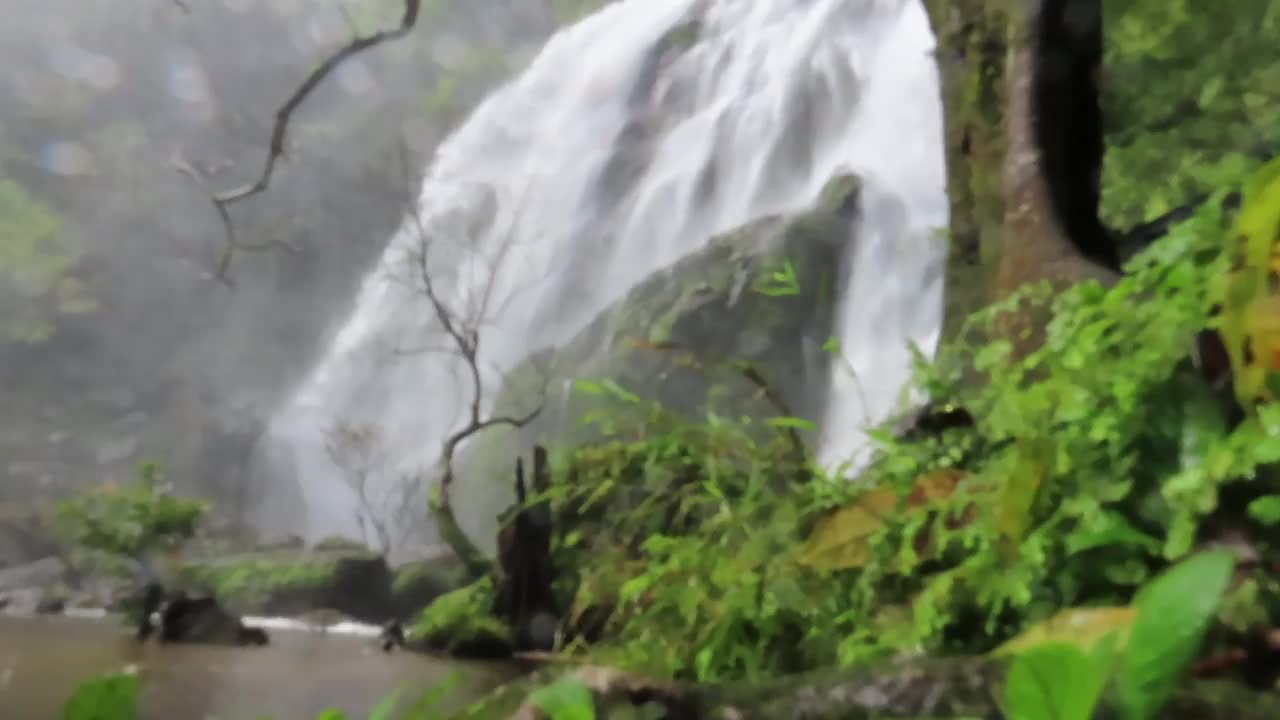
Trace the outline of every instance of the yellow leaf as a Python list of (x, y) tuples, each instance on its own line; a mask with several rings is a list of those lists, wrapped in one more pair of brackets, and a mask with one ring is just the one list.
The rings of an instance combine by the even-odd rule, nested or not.
[[(876, 489), (862, 496), (854, 504), (837, 510), (819, 520), (801, 553), (799, 560), (800, 564), (816, 568), (832, 570), (860, 567), (866, 564), (868, 556), (867, 540), (884, 526), (883, 514), (862, 505), (863, 499), (875, 494), (880, 498), (871, 504), (880, 504), (886, 496), (883, 489)], [(887, 497), (895, 506), (897, 501), (896, 493), (889, 487)]]
[(1277, 254), (1280, 249), (1280, 157), (1266, 165), (1246, 184), (1242, 205), (1235, 222), (1233, 237), (1236, 265), (1228, 276), (1226, 294), (1223, 301), (1221, 333), (1231, 361), (1234, 376), (1233, 383), (1237, 397), (1247, 411), (1252, 412), (1255, 401), (1273, 399), (1267, 389), (1268, 374), (1280, 367), (1280, 298), (1272, 288), (1277, 275)]
[(1033, 503), (1046, 475), (1046, 469), (1043, 458), (1048, 456), (1048, 450), (1035, 448), (1022, 443), (1013, 466), (1004, 474), (999, 493), (996, 498), (995, 515), (997, 529), (1003, 537), (1015, 543), (1020, 542), (1030, 527)]
[(1136, 615), (1136, 610), (1129, 606), (1111, 607), (1066, 609), (1035, 625), (992, 651), (991, 655), (995, 657), (1015, 655), (1037, 646), (1049, 643), (1064, 643), (1072, 645), (1086, 652), (1090, 651), (1097, 642), (1113, 631), (1117, 632), (1116, 649), (1124, 648), (1130, 628)]
[[(884, 526), (884, 519), (899, 509), (899, 494), (895, 488), (886, 486), (869, 489), (845, 507), (834, 510), (817, 522), (808, 540), (801, 550), (798, 562), (805, 566), (826, 570), (857, 568), (865, 565), (869, 556), (868, 542), (872, 536)], [(963, 475), (962, 471), (952, 468), (945, 468), (928, 473), (917, 479), (905, 502), (906, 509), (917, 508), (945, 499), (953, 493)]]

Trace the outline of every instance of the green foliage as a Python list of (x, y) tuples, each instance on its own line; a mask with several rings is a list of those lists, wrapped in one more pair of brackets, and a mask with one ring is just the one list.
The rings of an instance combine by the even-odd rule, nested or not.
[(772, 297), (778, 297), (798, 295), (800, 291), (795, 268), (789, 260), (784, 259), (774, 268), (768, 268), (763, 272), (756, 276), (753, 289), (757, 292)]
[(334, 560), (325, 558), (301, 559), (294, 557), (271, 558), (267, 557), (251, 557), (242, 559), (235, 558), (209, 563), (195, 563), (181, 568), (181, 577), (192, 585), (205, 588), (224, 601), (236, 607), (256, 607), (269, 601), (275, 595), (297, 591), (322, 588), (332, 582), (335, 564)]
[(63, 236), (61, 219), (16, 182), (0, 179), (0, 340), (14, 340), (32, 343), (43, 342), (53, 333), (58, 314), (81, 314), (96, 310), (96, 302), (83, 283), (72, 275), (72, 269), (82, 253), (81, 249), (70, 246)]
[(191, 537), (209, 508), (204, 502), (175, 497), (160, 486), (158, 465), (145, 463), (139, 466), (137, 479), (131, 485), (121, 488), (105, 486), (60, 503), (56, 511), (60, 524), (77, 545), (119, 556), (135, 557), (150, 549), (175, 545)]
[(1072, 645), (1058, 643), (1039, 646), (1018, 656), (1010, 667), (1006, 686), (1004, 711), (1009, 720), (1090, 720), (1103, 689), (1106, 678), (1103, 665)]
[(1267, 495), (1254, 500), (1249, 504), (1247, 511), (1250, 518), (1262, 524), (1270, 526), (1280, 525), (1280, 495)]
[(1234, 557), (1227, 551), (1199, 553), (1167, 571), (1140, 592), (1136, 598), (1137, 616), (1127, 644), (1116, 669), (1117, 689), (1124, 720), (1151, 720), (1172, 694), (1178, 682), (1198, 651), (1228, 584), (1234, 567)]
[[(1125, 604), (1153, 573), (1188, 554), (1225, 484), (1250, 482), (1259, 469), (1280, 459), (1280, 407), (1264, 403), (1245, 423), (1228, 424), (1224, 407), (1188, 361), (1198, 333), (1215, 327), (1229, 261), (1227, 220), (1213, 202), (1132, 261), (1124, 277), (1109, 289), (1090, 282), (1056, 294), (1043, 286), (1030, 287), (972, 318), (958, 340), (932, 363), (918, 362), (917, 385), (941, 406), (964, 407), (977, 424), (897, 439), (885, 429), (872, 433), (882, 451), (857, 484), (829, 477), (790, 454), (785, 419), (773, 422), (708, 414), (701, 423), (682, 420), (609, 383), (582, 383), (580, 389), (615, 402), (588, 416), (610, 440), (562, 457), (549, 494), (561, 532), (555, 547), (572, 624), (603, 610), (609, 618), (593, 656), (629, 667), (702, 680), (749, 679), (908, 652), (982, 652), (1064, 607)], [(806, 537), (844, 511), (860, 506), (873, 521), (843, 535), (857, 548), (821, 548), (853, 562), (806, 563)], [(1009, 321), (1037, 309), (1051, 317), (1034, 338), (1008, 336)]]
[(420, 638), (432, 642), (438, 639), (444, 641), (448, 650), (457, 643), (485, 636), (506, 637), (508, 633), (506, 626), (492, 615), (495, 587), (492, 577), (485, 577), (467, 586), (442, 595), (422, 611), (418, 619), (410, 629), (409, 634), (411, 638)]
[(1227, 11), (1215, 0), (1110, 0), (1103, 4), (1106, 47), (1102, 103), (1108, 129), (1106, 166), (1102, 184), (1104, 216), (1117, 225), (1128, 226), (1163, 213), (1215, 189), (1233, 184), (1240, 174), (1256, 166), (1258, 149), (1269, 155), (1280, 148), (1280, 61), (1273, 49), (1280, 44), (1280, 6), (1270, 0), (1240, 0)]
[(581, 449), (556, 463), (570, 467), (554, 475), (549, 493), (558, 527), (573, 528), (557, 537), (554, 549), (563, 582), (562, 591), (574, 622), (607, 608), (609, 640), (592, 651), (612, 663), (709, 680), (737, 677), (763, 677), (834, 661), (833, 622), (841, 600), (839, 591), (787, 559), (799, 544), (804, 482), (809, 472), (794, 452), (787, 432), (794, 423), (725, 418), (710, 412), (702, 423), (685, 420), (607, 383), (580, 383), (580, 390), (616, 400), (588, 417), (612, 441)]
[[(921, 475), (939, 467), (961, 466), (968, 478), (938, 513), (903, 513), (872, 544), (873, 561), (857, 580), (868, 609), (894, 598), (885, 588), (903, 589), (914, 599), (912, 623), (905, 636), (926, 643), (937, 641), (958, 618), (975, 612), (982, 620), (977, 637), (998, 637), (1012, 630), (1019, 617), (1033, 619), (1081, 602), (1112, 602), (1125, 597), (1159, 565), (1189, 552), (1202, 518), (1214, 511), (1220, 486), (1249, 478), (1259, 466), (1280, 459), (1280, 445), (1270, 439), (1280, 427), (1277, 408), (1263, 408), (1258, 419), (1229, 429), (1206, 388), (1185, 362), (1197, 333), (1211, 325), (1228, 259), (1223, 251), (1226, 223), (1211, 206), (1130, 263), (1125, 277), (1109, 290), (1088, 282), (1051, 298), (1047, 288), (1032, 288), (973, 318), (973, 334), (998, 339), (1001, 322), (1031, 305), (1052, 304), (1052, 318), (1037, 349), (1019, 354), (1005, 338), (950, 349), (935, 365), (920, 365), (923, 386), (931, 395), (963, 406), (979, 421), (976, 428), (951, 431), (940, 438), (900, 443), (884, 437), (886, 454), (876, 471), (881, 480), (907, 489)], [(915, 540), (922, 531), (932, 540), (928, 557), (922, 557)], [(985, 375), (986, 383), (973, 384), (964, 357)]]
[(594, 702), (590, 691), (577, 677), (565, 676), (556, 681), (535, 690), (528, 699), (550, 720), (596, 720)]
[(1114, 633), (1107, 636), (1089, 655), (1073, 645), (1055, 642), (1036, 646), (1019, 653), (1009, 668), (1005, 696), (1005, 711), (1010, 720), (1090, 720), (1109, 680), (1114, 680), (1122, 720), (1151, 720), (1166, 703), (1199, 647), (1221, 600), (1234, 567), (1234, 556), (1221, 551), (1202, 553), (1180, 563), (1143, 588), (1136, 601), (1137, 612), (1132, 631), (1122, 650), (1118, 649)]
[(66, 703), (64, 710), (64, 720), (134, 720), (137, 716), (137, 701), (139, 685), (139, 679), (135, 674), (118, 673), (105, 675), (82, 684), (73, 693)]

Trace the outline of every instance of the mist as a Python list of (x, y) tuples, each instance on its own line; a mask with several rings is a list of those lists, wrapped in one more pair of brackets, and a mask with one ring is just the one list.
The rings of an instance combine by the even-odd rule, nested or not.
[(127, 482), (139, 460), (157, 459), (177, 488), (217, 500), (227, 523), (250, 504), (271, 499), (284, 515), (293, 501), (286, 487), (269, 494), (249, 468), (263, 419), (296, 384), (351, 302), (360, 280), (381, 252), (420, 180), (420, 167), (438, 143), (486, 93), (509, 77), (564, 19), (547, 1), (426, 2), (417, 26), (405, 39), (368, 50), (345, 63), (307, 98), (290, 125), (286, 153), (267, 191), (230, 207), (238, 242), (266, 249), (235, 254), (224, 275), (218, 272), (226, 238), (209, 196), (253, 181), (262, 169), (275, 111), (313, 68), (352, 36), (397, 24), (401, 3), (382, 1), (227, 0), (220, 2), (149, 0), (126, 7), (103, 0), (7, 0), (0, 43), (0, 211), (0, 355), (0, 502), (52, 499), (86, 486)]

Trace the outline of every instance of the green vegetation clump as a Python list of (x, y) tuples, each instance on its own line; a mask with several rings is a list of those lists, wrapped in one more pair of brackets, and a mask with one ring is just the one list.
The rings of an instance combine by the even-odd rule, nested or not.
[[(703, 681), (754, 679), (905, 654), (983, 654), (1066, 607), (1125, 606), (1159, 570), (1188, 555), (1243, 501), (1258, 518), (1269, 518), (1269, 467), (1280, 458), (1280, 405), (1263, 400), (1236, 422), (1233, 400), (1206, 381), (1192, 357), (1198, 340), (1215, 331), (1236, 302), (1225, 295), (1235, 249), (1228, 219), (1213, 201), (1129, 263), (1124, 278), (1110, 288), (1087, 282), (1055, 295), (1047, 286), (1030, 287), (972, 317), (958, 341), (932, 362), (919, 361), (916, 384), (942, 406), (964, 408), (975, 422), (939, 432), (896, 436), (886, 427), (874, 432), (880, 455), (854, 484), (822, 472), (795, 451), (788, 430), (808, 431), (799, 418), (725, 418), (712, 411), (699, 423), (676, 417), (609, 383), (584, 383), (582, 390), (612, 396), (616, 405), (591, 416), (610, 441), (560, 456), (550, 491), (559, 533), (555, 543), (572, 650), (629, 668)], [(1277, 619), (1264, 594), (1232, 593), (1252, 624)], [(1007, 334), (1034, 307), (1051, 310), (1052, 319), (1037, 338)], [(1246, 534), (1264, 525), (1246, 518), (1238, 521)], [(1250, 533), (1260, 550), (1269, 552), (1262, 535)]]
[(255, 609), (271, 606), (273, 602), (307, 599), (332, 584), (336, 561), (331, 558), (304, 559), (284, 557), (278, 559), (260, 558), (193, 563), (184, 567), (181, 572), (182, 578), (194, 586), (204, 588), (223, 601), (236, 608)]
[(1123, 228), (1165, 213), (1215, 189), (1234, 185), (1240, 177), (1280, 150), (1280, 61), (1273, 50), (1280, 42), (1280, 6), (1270, 0), (1240, 0), (1227, 12), (1214, 0), (1121, 0), (1103, 2), (1106, 57), (1102, 90), (1108, 137), (1103, 182), (1103, 214), (1110, 223)]
[(161, 486), (158, 465), (144, 462), (138, 469), (138, 476), (134, 483), (122, 488), (109, 486), (98, 488), (59, 504), (56, 510), (58, 521), (74, 543), (81, 547), (119, 557), (138, 557), (147, 551), (174, 547), (192, 537), (210, 507), (204, 502), (181, 498), (171, 494)]
[(492, 578), (486, 577), (467, 586), (444, 594), (422, 611), (417, 621), (410, 627), (408, 636), (411, 641), (418, 640), (447, 652), (464, 643), (487, 638), (506, 638), (509, 632), (506, 625), (491, 615), (494, 600), (495, 586)]

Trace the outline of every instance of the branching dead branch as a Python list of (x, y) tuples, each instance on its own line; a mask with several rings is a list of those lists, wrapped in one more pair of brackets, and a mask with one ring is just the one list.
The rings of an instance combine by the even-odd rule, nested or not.
[[(400, 22), (396, 27), (365, 35), (357, 35), (313, 69), (276, 112), (269, 141), (268, 152), (258, 177), (250, 183), (223, 192), (212, 192), (207, 189), (201, 177), (185, 162), (175, 164), (176, 169), (195, 180), (206, 193), (215, 210), (223, 227), (224, 247), (216, 263), (215, 279), (230, 286), (227, 276), (234, 253), (262, 251), (278, 248), (291, 249), (280, 241), (246, 242), (239, 239), (228, 209), (233, 204), (258, 194), (268, 189), (279, 161), (286, 156), (287, 135), (292, 115), (319, 85), (343, 62), (358, 54), (378, 45), (404, 37), (415, 27), (420, 14), (421, 0), (405, 0)], [(175, 0), (180, 6), (184, 6), (182, 0)]]
[[(485, 556), (460, 527), (453, 512), (449, 494), (455, 478), (454, 458), (460, 446), (468, 439), (488, 429), (501, 426), (521, 429), (542, 414), (542, 403), (524, 415), (484, 416), (484, 385), (481, 364), (481, 328), (488, 322), (501, 263), (507, 258), (510, 241), (501, 245), (496, 257), (490, 259), (489, 275), (478, 298), (463, 298), (471, 305), (460, 311), (443, 298), (431, 260), (432, 250), (437, 240), (427, 226), (415, 198), (407, 203), (407, 213), (416, 242), (408, 254), (411, 289), (426, 299), (434, 319), (451, 347), (451, 353), (462, 361), (469, 394), (460, 426), (445, 439), (438, 462), (440, 477), (430, 502), (430, 508), (436, 520), (441, 537), (454, 551), (472, 576), (480, 576), (495, 571), (495, 561)], [(435, 352), (442, 350), (438, 344), (422, 345), (422, 351)], [(409, 157), (407, 146), (402, 144), (401, 159)]]
[[(325, 432), (325, 452), (335, 467), (341, 471), (345, 482), (355, 495), (358, 506), (354, 513), (364, 541), (376, 543), (378, 549), (384, 556), (405, 545), (412, 530), (412, 500), (420, 485), (422, 479), (412, 474), (388, 478), (387, 466), (390, 455), (384, 444), (381, 428), (371, 423), (363, 424), (340, 419)], [(379, 501), (374, 485), (380, 477), (388, 483)]]

